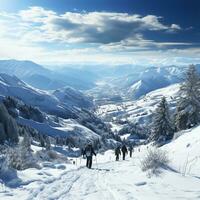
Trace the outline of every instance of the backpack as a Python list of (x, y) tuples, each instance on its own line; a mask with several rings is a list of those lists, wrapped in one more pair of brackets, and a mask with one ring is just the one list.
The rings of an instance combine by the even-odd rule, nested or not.
[(127, 153), (127, 149), (126, 146), (123, 146), (122, 148), (122, 152)]
[(88, 157), (92, 155), (91, 149), (90, 148), (86, 148), (85, 151), (85, 155)]
[(116, 148), (115, 151), (115, 155), (121, 154), (120, 153), (120, 148)]

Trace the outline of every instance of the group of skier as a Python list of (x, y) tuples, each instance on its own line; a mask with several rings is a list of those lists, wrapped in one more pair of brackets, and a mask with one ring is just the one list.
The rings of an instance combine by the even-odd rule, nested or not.
[[(93, 155), (97, 156), (96, 155), (96, 154), (92, 145), (92, 143), (88, 143), (90, 144), (86, 145), (85, 149), (82, 149), (82, 153), (83, 157), (86, 157), (86, 168), (87, 166), (90, 170), (92, 166)], [(128, 155), (128, 151), (129, 149), (130, 157), (132, 157), (133, 148), (131, 144), (127, 150), (127, 148), (125, 144), (123, 144), (122, 147), (118, 146), (115, 150), (116, 161), (119, 161), (119, 157), (120, 157), (122, 151), (122, 157), (124, 161), (127, 153)]]
[(122, 159), (125, 160), (125, 157), (127, 153), (128, 155), (128, 151), (129, 149), (130, 157), (132, 157), (133, 149), (132, 145), (131, 144), (127, 150), (127, 148), (125, 144), (124, 143), (120, 149), (120, 146), (118, 146), (115, 150), (116, 161), (119, 161), (119, 157), (121, 154), (122, 151)]

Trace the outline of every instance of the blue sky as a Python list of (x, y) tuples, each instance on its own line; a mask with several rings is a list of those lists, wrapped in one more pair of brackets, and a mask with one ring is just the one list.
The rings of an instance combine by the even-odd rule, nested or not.
[(129, 64), (152, 65), (163, 65), (200, 63), (200, 1), (198, 0), (97, 0), (5, 0), (0, 0), (0, 59), (6, 59), (10, 58), (31, 60), (43, 64), (60, 64), (71, 63), (86, 64), (90, 63), (107, 64)]

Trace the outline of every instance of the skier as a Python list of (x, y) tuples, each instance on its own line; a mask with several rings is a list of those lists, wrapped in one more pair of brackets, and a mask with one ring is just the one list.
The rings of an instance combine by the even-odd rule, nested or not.
[(123, 145), (121, 151), (122, 149), (123, 159), (124, 161), (125, 159), (125, 155), (128, 153), (126, 145), (125, 144)]
[(86, 159), (85, 158), (85, 148), (81, 148), (81, 154), (82, 158)]
[(130, 157), (132, 157), (133, 147), (131, 144), (129, 147), (130, 155)]
[(119, 161), (119, 155), (121, 155), (121, 153), (120, 146), (119, 146), (115, 149), (116, 161)]
[(96, 153), (95, 153), (91, 143), (90, 143), (85, 147), (84, 154), (85, 155), (87, 160), (86, 161), (86, 168), (87, 166), (90, 170), (92, 166), (92, 158), (94, 154), (96, 157)]

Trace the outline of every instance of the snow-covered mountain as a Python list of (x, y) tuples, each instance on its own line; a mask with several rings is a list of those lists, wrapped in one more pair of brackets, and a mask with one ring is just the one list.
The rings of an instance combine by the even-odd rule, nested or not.
[(65, 111), (63, 107), (60, 104), (59, 100), (49, 92), (44, 91), (42, 90), (36, 89), (28, 85), (24, 82), (19, 79), (15, 76), (10, 76), (6, 74), (0, 74), (0, 95), (5, 96), (11, 96), (21, 100), (26, 104), (39, 107), (40, 109), (46, 112), (52, 113), (63, 112)]
[[(86, 93), (94, 97), (99, 104), (105, 104), (109, 102), (115, 103), (119, 101), (121, 97), (121, 101), (128, 100), (126, 99), (132, 100), (136, 100), (150, 92), (155, 90), (169, 86), (169, 85), (182, 82), (183, 76), (188, 66), (167, 66), (165, 67), (156, 67), (136, 68), (136, 70), (132, 69), (128, 74), (120, 76), (113, 76), (105, 78), (104, 81), (99, 82), (102, 84), (97, 85), (97, 87), (90, 90)], [(196, 65), (198, 71), (200, 71), (200, 65)], [(112, 98), (118, 95), (118, 99)]]
[(11, 60), (0, 60), (0, 71), (1, 73), (5, 73), (10, 75), (14, 75), (18, 77), (23, 77), (30, 76), (34, 74), (43, 74), (50, 72), (49, 70), (31, 61), (27, 61)]
[(169, 104), (171, 111), (175, 110), (176, 102), (177, 98), (179, 98), (179, 89), (180, 85), (178, 84), (174, 84), (167, 87), (153, 91), (145, 95), (145, 96), (138, 100), (129, 101), (115, 104), (112, 104), (102, 105), (97, 108), (96, 112), (98, 116), (101, 116), (101, 118), (109, 122), (113, 121), (112, 122), (113, 128), (114, 129), (118, 130), (120, 126), (122, 128), (118, 122), (121, 121), (127, 121), (131, 122), (135, 124), (146, 125), (150, 124), (152, 121), (152, 116), (156, 108), (158, 103), (161, 99), (164, 95), (165, 96)]
[(3, 73), (16, 76), (20, 78), (28, 83), (33, 86), (42, 89), (53, 89), (65, 86), (65, 84), (61, 82), (63, 81), (56, 80), (51, 77), (52, 73), (52, 71), (47, 69), (42, 66), (35, 63), (31, 61), (8, 60), (7, 60), (0, 60), (0, 73)]
[[(37, 88), (47, 90), (63, 88), (67, 86), (81, 90), (87, 90), (86, 93), (94, 97), (99, 103), (108, 102), (117, 102), (129, 99), (132, 100), (137, 99), (151, 91), (168, 86), (172, 84), (182, 82), (182, 77), (187, 67), (188, 66), (177, 66), (155, 67), (149, 67), (129, 65), (109, 66), (68, 66), (58, 69), (51, 67), (55, 70), (50, 70), (42, 66), (30, 61), (6, 60), (0, 60), (0, 73), (4, 73), (16, 76), (32, 86)], [(198, 71), (200, 71), (200, 65), (196, 65)]]
[(69, 68), (62, 70), (60, 69), (59, 71), (55, 69), (54, 70), (50, 70), (46, 68), (31, 61), (8, 60), (0, 60), (0, 73), (5, 73), (10, 75), (14, 75), (18, 77), (27, 83), (34, 87), (41, 89), (48, 90), (61, 88), (65, 86), (69, 86), (74, 88), (83, 90), (88, 89), (89, 89), (95, 85), (94, 80), (96, 80), (96, 75), (86, 70)]
[(147, 69), (139, 74), (138, 80), (135, 84), (133, 79), (133, 83), (127, 84), (128, 90), (128, 96), (129, 96), (133, 99), (137, 99), (142, 96), (154, 90), (158, 89), (163, 88), (172, 84), (181, 82), (184, 71), (183, 70), (183, 66), (182, 68), (172, 66), (168, 67), (163, 67), (151, 68)]
[(150, 92), (159, 88), (162, 88), (168, 86), (166, 85), (170, 85), (170, 82), (166, 79), (163, 77), (148, 77), (150, 78), (142, 79), (132, 85), (128, 88), (127, 95), (132, 99), (137, 99), (142, 96)]
[(34, 87), (37, 88), (44, 90), (52, 90), (64, 87), (66, 86), (66, 83), (63, 81), (57, 80), (53, 78), (51, 78), (52, 74), (51, 76), (52, 73), (46, 73), (45, 75), (41, 74), (33, 74), (29, 76), (27, 76), (21, 77), (23, 81), (24, 81)]
[[(175, 133), (174, 139), (156, 150), (162, 150), (169, 159), (169, 164), (159, 167), (159, 175), (155, 176), (151, 175), (149, 170), (146, 174), (141, 168), (141, 162), (146, 156), (148, 151), (154, 148), (151, 144), (135, 146), (132, 158), (126, 157), (126, 161), (115, 162), (114, 151), (110, 150), (101, 154), (98, 153), (93, 164), (93, 170), (84, 169), (85, 161), (81, 157), (77, 157), (80, 153), (80, 149), (76, 148), (71, 148), (70, 145), (76, 140), (77, 147), (81, 148), (88, 140), (93, 141), (103, 141), (110, 144), (114, 147), (119, 144), (114, 138), (115, 135), (111, 132), (110, 125), (112, 126), (112, 130), (120, 131), (126, 124), (130, 125), (135, 124), (144, 125), (149, 128), (152, 121), (152, 117), (159, 101), (165, 96), (169, 104), (170, 112), (174, 112), (179, 94), (179, 78), (182, 72), (172, 67), (170, 72), (165, 72), (161, 69), (156, 68), (155, 70), (148, 70), (143, 72), (132, 84), (129, 78), (118, 86), (106, 87), (106, 84), (103, 86), (109, 96), (111, 88), (114, 95), (110, 99), (115, 98), (112, 103), (100, 105), (96, 108), (96, 114), (93, 113), (95, 106), (91, 98), (85, 95), (79, 91), (70, 87), (65, 87), (51, 91), (47, 91), (35, 88), (25, 83), (15, 76), (11, 76), (7, 74), (0, 73), (0, 96), (8, 111), (7, 115), (13, 115), (21, 130), (26, 131), (25, 126), (31, 127), (34, 131), (35, 136), (30, 147), (31, 155), (38, 159), (36, 163), (39, 165), (37, 169), (29, 167), (25, 170), (20, 171), (7, 168), (0, 170), (0, 180), (2, 184), (2, 190), (0, 193), (0, 198), (5, 199), (19, 198), (24, 199), (75, 199), (108, 199), (130, 199), (134, 198), (145, 199), (199, 199), (200, 175), (199, 171), (200, 159), (199, 147), (200, 141), (199, 130), (200, 132), (200, 125), (191, 129)], [(46, 145), (46, 151), (37, 139), (42, 135), (49, 136), (51, 140), (55, 142), (49, 150)], [(119, 93), (123, 96), (120, 103), (116, 103)], [(133, 135), (127, 134), (123, 137), (130, 139)], [(6, 130), (8, 127), (2, 128), (3, 121), (1, 121), (1, 130)], [(73, 156), (77, 156), (68, 160), (65, 156)], [(61, 145), (57, 143), (57, 139), (61, 139)], [(129, 97), (137, 100), (124, 100)], [(35, 130), (39, 131), (40, 135), (36, 134)], [(8, 126), (11, 123), (6, 122)], [(53, 191), (51, 196), (48, 195)]]
[(64, 88), (55, 90), (52, 94), (59, 99), (59, 101), (68, 106), (75, 106), (85, 108), (90, 108), (94, 106), (93, 103), (92, 99), (84, 95), (80, 92), (79, 91), (74, 89), (70, 87), (66, 87)]
[[(91, 139), (98, 138), (102, 134), (109, 134), (110, 130), (99, 118), (90, 111), (93, 107), (93, 103), (91, 99), (82, 94), (82, 93), (71, 88), (64, 88), (63, 90), (49, 91), (49, 92), (42, 90), (36, 89), (25, 83), (19, 79), (15, 76), (10, 76), (6, 74), (0, 74), (0, 95), (2, 100), (9, 96), (13, 97), (17, 100), (19, 105), (12, 108), (12, 103), (10, 110), (17, 109), (14, 116), (18, 118), (17, 121), (21, 124), (30, 126), (36, 129), (41, 132), (52, 136), (52, 134), (55, 136), (72, 136), (79, 138), (79, 137), (85, 140), (89, 137)], [(39, 108), (43, 113), (43, 119), (38, 121), (28, 113), (35, 113), (34, 107)], [(36, 113), (40, 115), (39, 119), (41, 119), (41, 114), (37, 110)], [(31, 105), (33, 108), (29, 108)], [(29, 109), (32, 111), (28, 112)]]

